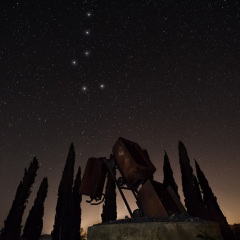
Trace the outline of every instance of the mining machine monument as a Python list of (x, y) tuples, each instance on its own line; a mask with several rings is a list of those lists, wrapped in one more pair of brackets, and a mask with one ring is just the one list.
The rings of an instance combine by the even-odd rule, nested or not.
[[(82, 194), (90, 197), (89, 203), (93, 205), (98, 204), (104, 201), (104, 196), (103, 191), (106, 177), (108, 172), (113, 179), (125, 204), (131, 218), (94, 225), (88, 228), (88, 240), (186, 240), (201, 239), (222, 240), (221, 234), (217, 224), (213, 222), (206, 221), (188, 216), (186, 210), (178, 197), (171, 187), (158, 182), (153, 179), (153, 175), (156, 169), (144, 150), (136, 143), (123, 138), (119, 138), (113, 147), (110, 159), (104, 158), (89, 158), (84, 173), (80, 190)], [(136, 201), (138, 209), (132, 210), (124, 194), (126, 189), (131, 191)], [(113, 168), (118, 169), (120, 177), (117, 179), (113, 172)]]

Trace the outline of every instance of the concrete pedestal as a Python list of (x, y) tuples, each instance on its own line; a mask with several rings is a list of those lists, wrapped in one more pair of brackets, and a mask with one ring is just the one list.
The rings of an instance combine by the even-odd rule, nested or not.
[(141, 223), (120, 223), (116, 224), (96, 225), (88, 228), (88, 240), (205, 240), (224, 240), (221, 236), (220, 231), (217, 224), (212, 222), (145, 222)]

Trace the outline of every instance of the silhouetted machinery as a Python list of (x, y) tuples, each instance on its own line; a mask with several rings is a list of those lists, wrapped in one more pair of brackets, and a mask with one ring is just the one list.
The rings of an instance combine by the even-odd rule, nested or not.
[[(90, 197), (89, 203), (94, 204), (100, 204), (104, 199), (103, 190), (107, 173), (111, 174), (117, 186), (131, 217), (145, 216), (152, 217), (161, 217), (163, 218), (171, 216), (173, 214), (180, 214), (186, 212), (180, 200), (170, 186), (166, 186), (153, 180), (153, 175), (156, 169), (149, 158), (148, 155), (138, 144), (123, 138), (119, 138), (113, 147), (113, 154), (110, 159), (102, 158), (89, 158), (86, 167), (83, 177), (80, 190), (82, 194)], [(139, 209), (132, 212), (123, 191), (125, 189), (132, 191)], [(114, 168), (119, 169), (120, 176), (117, 180), (112, 170)]]

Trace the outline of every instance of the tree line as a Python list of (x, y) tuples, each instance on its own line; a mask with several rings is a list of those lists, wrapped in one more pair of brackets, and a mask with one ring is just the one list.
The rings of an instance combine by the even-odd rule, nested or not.
[[(47, 177), (44, 177), (40, 185), (36, 198), (27, 218), (23, 230), (22, 227), (22, 220), (25, 208), (33, 186), (39, 165), (37, 158), (35, 156), (30, 164), (29, 168), (25, 170), (24, 175), (18, 186), (12, 205), (0, 234), (0, 240), (39, 240), (43, 226), (44, 203), (47, 196), (48, 186), (48, 181)], [(82, 196), (79, 191), (81, 183), (81, 169), (79, 165), (74, 182), (73, 180), (74, 176), (75, 152), (73, 144), (71, 144), (58, 190), (58, 195), (54, 225), (51, 235), (52, 235), (52, 240), (65, 240), (69, 239), (74, 240), (79, 240), (84, 239), (85, 235), (81, 228), (81, 209), (80, 205), (82, 200)]]
[[(29, 168), (25, 169), (23, 178), (19, 184), (10, 210), (0, 234), (0, 240), (38, 240), (41, 234), (43, 225), (44, 206), (44, 202), (47, 196), (48, 186), (48, 180), (45, 176), (40, 185), (36, 198), (27, 218), (24, 228), (22, 230), (22, 219), (27, 202), (31, 192), (31, 188), (34, 183), (39, 165), (37, 158), (35, 156), (30, 164)], [(187, 213), (191, 216), (213, 221), (218, 223), (222, 235), (225, 240), (234, 240), (234, 235), (228, 224), (226, 219), (217, 203), (217, 199), (209, 185), (208, 181), (197, 161), (195, 161), (196, 176), (193, 172), (186, 148), (180, 140), (178, 145), (179, 155), (179, 161), (182, 179), (182, 188), (184, 197), (184, 201)], [(79, 190), (81, 183), (81, 168), (79, 165), (75, 180), (74, 177), (75, 153), (74, 144), (71, 144), (66, 161), (61, 180), (59, 186), (54, 225), (51, 234), (53, 240), (83, 240), (86, 236), (82, 235), (81, 220), (81, 206), (82, 196)], [(117, 219), (116, 188), (115, 182), (108, 173), (105, 191), (105, 198), (101, 216), (102, 222), (112, 221)], [(170, 185), (179, 198), (178, 187), (174, 179), (173, 174), (168, 155), (165, 150), (164, 156), (163, 171), (163, 183), (166, 187)], [(117, 171), (114, 167), (112, 170), (115, 176)], [(147, 150), (144, 151), (149, 158)]]

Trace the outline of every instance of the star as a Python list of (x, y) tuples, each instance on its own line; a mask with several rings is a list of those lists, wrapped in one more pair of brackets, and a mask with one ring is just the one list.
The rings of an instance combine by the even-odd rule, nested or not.
[(104, 84), (100, 84), (100, 89), (104, 89), (105, 87), (105, 85)]
[(83, 86), (82, 89), (83, 92), (86, 92), (87, 90), (87, 86)]
[(76, 60), (72, 60), (72, 65), (75, 66), (77, 65), (77, 61)]
[(91, 53), (87, 50), (84, 52), (85, 56), (89, 56), (90, 54)]
[(87, 14), (87, 17), (90, 17), (92, 15), (91, 12), (87, 12), (86, 16)]
[(88, 31), (87, 29), (85, 32), (85, 35), (89, 35), (90, 33), (89, 29)]

